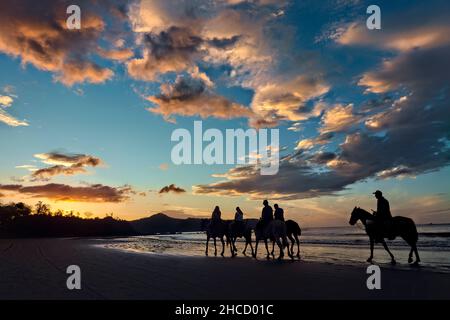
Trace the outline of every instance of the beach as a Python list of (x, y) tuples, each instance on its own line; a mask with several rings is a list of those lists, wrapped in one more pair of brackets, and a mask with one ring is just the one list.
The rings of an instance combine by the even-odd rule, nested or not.
[[(285, 299), (291, 300), (306, 299), (450, 299), (450, 274), (412, 268), (411, 269), (381, 266), (381, 290), (368, 290), (366, 284), (368, 264), (362, 262), (358, 265), (343, 265), (303, 261), (268, 261), (264, 259), (255, 260), (248, 257), (231, 258), (169, 255), (135, 252), (104, 247), (112, 239), (0, 239), (0, 299), (156, 299), (160, 300), (173, 299), (235, 299), (266, 299), (270, 300)], [(68, 290), (66, 286), (67, 275), (66, 268), (70, 265), (78, 265), (81, 269), (81, 290)]]

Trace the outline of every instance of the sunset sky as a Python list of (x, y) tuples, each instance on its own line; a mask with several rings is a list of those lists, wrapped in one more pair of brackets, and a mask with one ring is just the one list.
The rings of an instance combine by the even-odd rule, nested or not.
[[(17, 0), (0, 4), (0, 202), (23, 201), (31, 205), (42, 199), (55, 209), (73, 210), (101, 217), (111, 212), (123, 219), (137, 219), (160, 211), (176, 217), (209, 216), (215, 205), (220, 205), (223, 217), (231, 218), (239, 205), (247, 217), (258, 217), (265, 198), (285, 208), (285, 217), (299, 221), (304, 226), (346, 225), (353, 206), (376, 209), (373, 191), (381, 189), (389, 201), (394, 215), (406, 215), (421, 223), (450, 222), (450, 4), (447, 0), (413, 1), (377, 1), (382, 13), (382, 30), (368, 30), (366, 9), (372, 2), (353, 0), (295, 1), (291, 0), (252, 0), (43, 1)], [(203, 120), (203, 128), (280, 128), (281, 161), (278, 175), (262, 176), (251, 166), (217, 165), (174, 165), (171, 160), (171, 133), (178, 128), (192, 129), (194, 120)], [(81, 7), (81, 30), (68, 30), (66, 9), (71, 3)]]

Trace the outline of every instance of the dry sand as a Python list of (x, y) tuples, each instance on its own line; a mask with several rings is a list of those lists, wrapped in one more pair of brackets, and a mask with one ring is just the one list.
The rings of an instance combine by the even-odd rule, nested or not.
[[(188, 257), (168, 256), (126, 252), (94, 246), (105, 240), (80, 239), (1, 239), (0, 244), (0, 299), (434, 299), (450, 299), (450, 274), (430, 272), (423, 270), (397, 270), (393, 268), (381, 268), (382, 290), (369, 291), (366, 286), (366, 264), (362, 263), (361, 267), (303, 262), (253, 260), (249, 258)], [(82, 290), (69, 291), (66, 287), (66, 267), (73, 264), (80, 266), (82, 273)]]

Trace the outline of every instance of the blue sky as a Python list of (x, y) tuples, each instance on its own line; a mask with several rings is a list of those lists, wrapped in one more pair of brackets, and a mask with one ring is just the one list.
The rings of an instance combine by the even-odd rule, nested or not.
[[(450, 135), (448, 59), (450, 51), (448, 4), (444, 1), (415, 2), (407, 1), (381, 1), (382, 29), (370, 31), (365, 26), (367, 2), (354, 0), (301, 1), (247, 1), (231, 0), (205, 1), (161, 0), (91, 3), (79, 0), (82, 16), (82, 29), (74, 32), (65, 28), (65, 1), (58, 1), (35, 9), (27, 0), (0, 9), (2, 33), (0, 37), (0, 149), (0, 201), (21, 201), (31, 204), (43, 199), (53, 207), (92, 213), (99, 216), (111, 211), (124, 218), (132, 219), (163, 211), (175, 216), (207, 216), (215, 205), (220, 205), (225, 217), (234, 215), (234, 206), (239, 205), (249, 217), (259, 216), (262, 199), (268, 198), (286, 208), (287, 216), (308, 225), (344, 225), (353, 206), (376, 207), (371, 193), (377, 189), (384, 191), (396, 213), (411, 216), (419, 222), (449, 222)], [(268, 177), (254, 175), (252, 166), (241, 168), (230, 165), (173, 165), (170, 158), (172, 132), (178, 128), (192, 129), (194, 120), (202, 120), (204, 129), (251, 128), (262, 122), (280, 130), (280, 145), (285, 148), (279, 174)], [(168, 192), (159, 192), (163, 187), (173, 185)]]

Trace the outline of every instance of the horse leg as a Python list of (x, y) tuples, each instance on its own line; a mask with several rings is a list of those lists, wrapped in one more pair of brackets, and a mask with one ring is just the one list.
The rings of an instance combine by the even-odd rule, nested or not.
[(264, 239), (266, 250), (267, 254), (267, 258), (269, 261), (270, 257), (268, 246), (267, 239)]
[(221, 256), (224, 257), (225, 245), (225, 243), (223, 237), (220, 238), (222, 245), (222, 249)]
[(374, 246), (374, 238), (370, 237), (370, 256), (367, 260), (367, 262), (372, 263), (373, 256)]
[(274, 256), (274, 251), (275, 241), (272, 241), (272, 249), (271, 254), (273, 258)]
[(300, 258), (300, 243), (299, 239), (297, 235), (294, 235), (296, 241), (297, 247), (297, 253), (296, 255), (299, 260)]
[(293, 255), (293, 249), (295, 241), (294, 240), (293, 236), (290, 234), (289, 233), (288, 237), (291, 242), (291, 243), (290, 247), (288, 244), (288, 252), (291, 254), (289, 255)]
[(235, 243), (237, 239), (236, 237), (232, 237), (231, 240), (231, 246), (233, 254), (234, 257), (234, 252), (237, 252), (237, 247), (236, 249)]
[(284, 237), (283, 235), (282, 240), (282, 244), (283, 248), (286, 247), (287, 247), (288, 255), (291, 259), (292, 260), (294, 260), (293, 251), (294, 250), (290, 250), (290, 246), (288, 241), (285, 235)]
[(412, 263), (413, 261), (413, 260), (412, 256), (414, 251), (413, 246), (414, 245), (410, 244), (411, 248), (408, 259), (408, 263)]
[(278, 246), (280, 250), (280, 254), (278, 258), (279, 262), (280, 261), (283, 259), (284, 255), (283, 243), (281, 242), (279, 238), (276, 238), (276, 241)]
[(206, 244), (205, 255), (208, 256), (208, 246), (210, 238), (208, 234), (207, 236), (207, 240)]
[(256, 242), (255, 247), (254, 254), (252, 249), (252, 252), (253, 256), (256, 260), (257, 258), (257, 250), (259, 241), (258, 237), (255, 241)]
[(246, 250), (248, 245), (248, 241), (246, 238), (245, 247), (244, 245), (244, 250), (242, 252), (243, 255), (246, 255)]
[(216, 239), (214, 236), (213, 240), (214, 238), (214, 244), (215, 250), (214, 255), (217, 256), (217, 250), (216, 243)]
[(229, 238), (227, 237), (229, 236), (226, 236), (227, 242), (227, 246), (229, 242), (229, 244), (231, 256), (232, 258), (236, 256), (234, 245), (234, 243), (235, 239), (233, 237)]
[(390, 251), (385, 241), (384, 242), (384, 238), (382, 242), (382, 243), (385, 250), (387, 251), (391, 258), (391, 264), (393, 265), (397, 264), (396, 263), (395, 259), (393, 255)]
[(416, 258), (416, 262), (415, 260), (414, 265), (418, 265), (420, 262), (421, 261), (419, 255), (416, 243), (414, 243), (413, 247)]
[(253, 256), (253, 248), (251, 238), (249, 239), (249, 243), (251, 250)]

